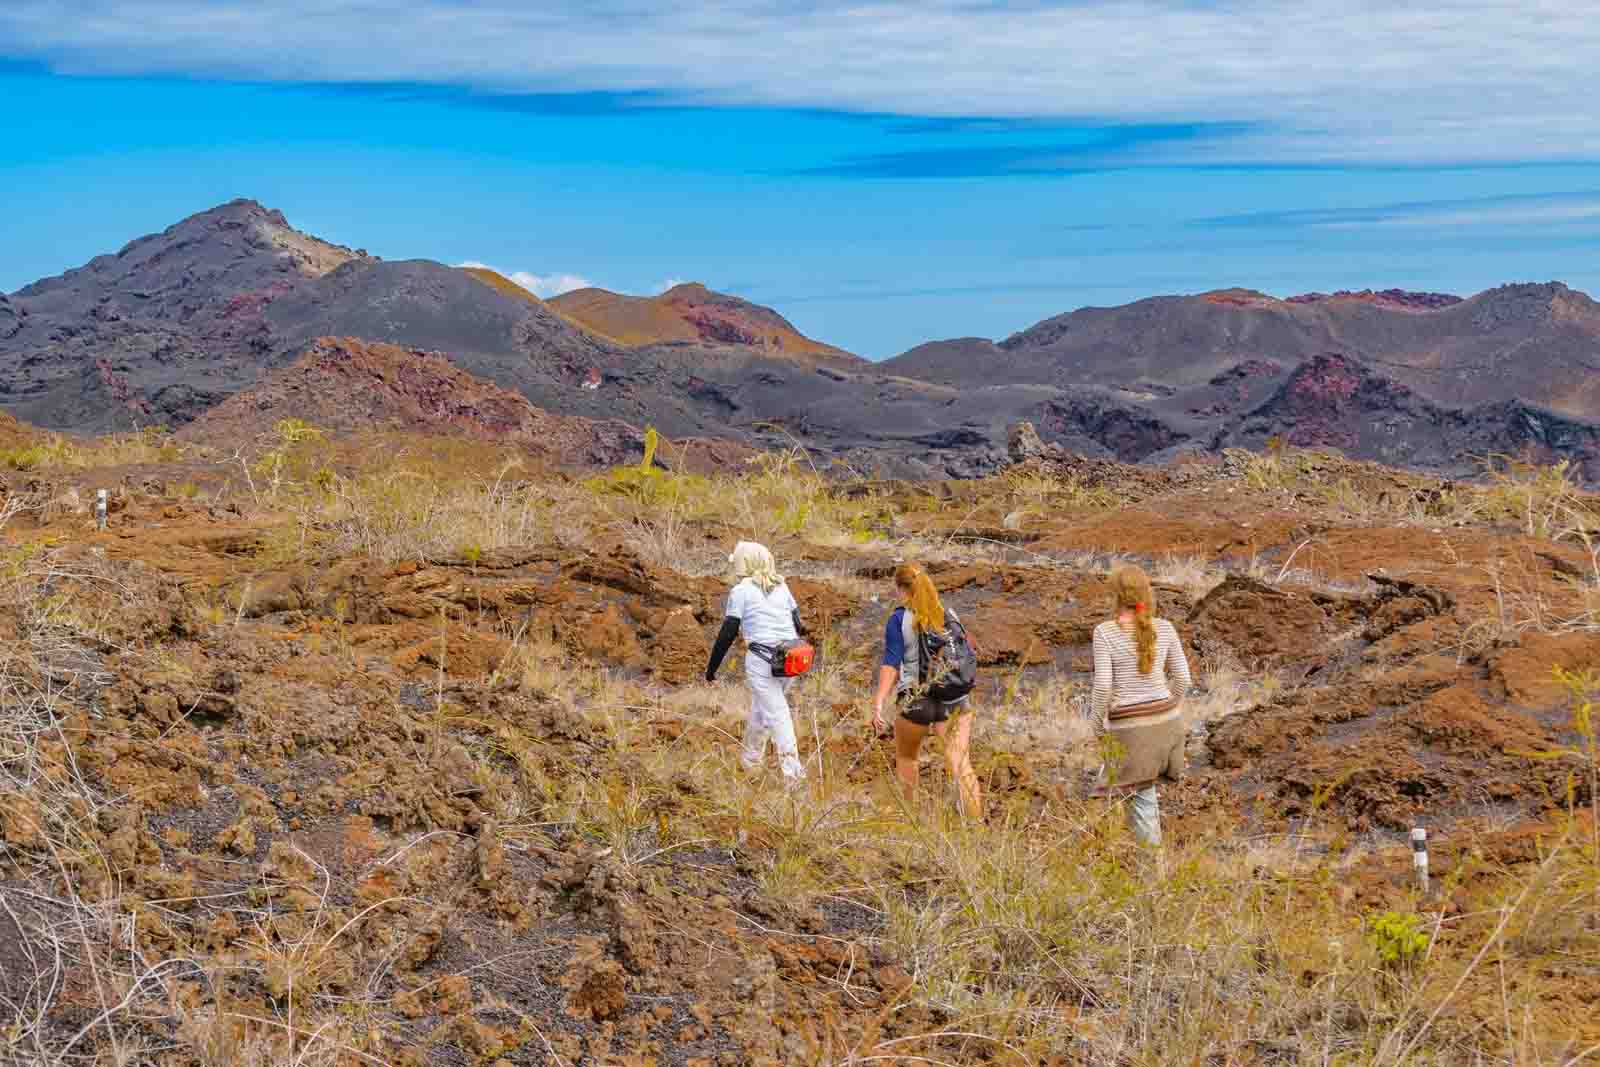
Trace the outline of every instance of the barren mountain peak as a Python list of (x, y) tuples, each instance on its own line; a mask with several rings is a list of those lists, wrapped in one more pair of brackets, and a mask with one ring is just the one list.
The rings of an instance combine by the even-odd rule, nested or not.
[(552, 298), (549, 302), (557, 311), (594, 333), (628, 347), (655, 344), (694, 344), (743, 347), (783, 358), (824, 359), (854, 363), (858, 360), (844, 351), (805, 336), (777, 311), (738, 297), (713, 290), (698, 282), (685, 282), (652, 297), (625, 295), (594, 287), (575, 290)]
[[(1287, 299), (1239, 286), (1054, 315), (997, 343), (975, 337), (927, 342), (876, 368), (807, 336), (771, 307), (688, 281), (650, 297), (588, 287), (543, 301), (510, 278), (485, 268), (454, 269), (429, 260), (379, 260), (305, 234), (272, 207), (244, 198), (218, 204), (88, 264), (0, 299), (0, 407), (43, 428), (91, 431), (157, 422), (179, 427), (321, 345), (317, 382), (384, 364), (386, 380), (411, 382), (405, 397), (441, 397), (459, 371), (555, 414), (648, 423), (674, 437), (715, 436), (751, 444), (793, 441), (883, 470), (963, 476), (993, 470), (1010, 420), (1032, 419), (1046, 440), (1087, 453), (1141, 461), (1180, 447), (1214, 449), (1277, 437), (1418, 466), (1460, 470), (1469, 452), (1512, 451), (1527, 444), (1579, 460), (1585, 477), (1600, 480), (1600, 373), (1600, 305), (1558, 282), (1508, 284), (1471, 297), (1393, 289), (1309, 293)], [(417, 426), (429, 421), (507, 424), (519, 419), (475, 386), (467, 410), (441, 402), (384, 410), (382, 418)], [(449, 354), (450, 367), (428, 371), (427, 360), (349, 347), (379, 343)], [(1552, 413), (1530, 418), (1502, 406), (1515, 396)], [(333, 422), (368, 409), (353, 401), (323, 416)], [(312, 397), (312, 377), (302, 366), (297, 392)], [(359, 338), (334, 352), (317, 338)]]
[[(1573, 292), (1563, 282), (1552, 281), (1541, 283), (1526, 282), (1510, 283), (1489, 289), (1469, 299), (1466, 303), (1471, 310), (1473, 325), (1481, 330), (1496, 331), (1512, 328), (1526, 328), (1532, 324), (1545, 322), (1553, 319), (1558, 304)], [(1596, 306), (1589, 300), (1588, 309)]]
[(1199, 299), (1209, 303), (1244, 306), (1269, 306), (1281, 303), (1277, 298), (1257, 290), (1239, 287), (1234, 287), (1208, 291), (1199, 295)]
[(511, 279), (489, 268), (483, 267), (462, 267), (465, 272), (494, 289), (506, 295), (515, 297), (542, 306), (546, 303), (534, 293)]
[(254, 250), (273, 252), (285, 259), (297, 272), (309, 277), (319, 276), (353, 259), (365, 257), (366, 253), (329, 242), (294, 229), (280, 210), (269, 208), (252, 199), (238, 198), (189, 216), (158, 234), (149, 235), (131, 242), (118, 253), (118, 258), (125, 258), (140, 250), (159, 250), (227, 242), (230, 234), (243, 232), (247, 245)]

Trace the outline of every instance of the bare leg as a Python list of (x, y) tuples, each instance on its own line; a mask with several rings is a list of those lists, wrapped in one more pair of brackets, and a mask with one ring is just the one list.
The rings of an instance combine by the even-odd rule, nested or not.
[(927, 727), (914, 723), (902, 716), (897, 716), (894, 721), (894, 729), (896, 749), (895, 768), (903, 795), (908, 804), (914, 799), (918, 784), (918, 758), (921, 744), (928, 731)]
[(945, 756), (949, 774), (957, 786), (959, 806), (962, 814), (969, 819), (981, 820), (983, 813), (981, 785), (970, 763), (970, 734), (974, 713), (962, 712), (948, 722), (939, 724), (934, 730), (945, 740)]

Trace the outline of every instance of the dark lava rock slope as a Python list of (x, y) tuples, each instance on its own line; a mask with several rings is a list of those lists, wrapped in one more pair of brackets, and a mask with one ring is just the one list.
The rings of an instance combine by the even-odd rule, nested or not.
[(775, 311), (693, 285), (641, 299), (591, 290), (549, 304), (491, 273), (418, 260), (387, 261), (295, 231), (280, 212), (242, 199), (211, 209), (65, 273), (0, 297), (0, 410), (47, 429), (96, 432), (156, 424), (178, 428), (298, 359), (320, 337), (344, 337), (438, 353), (464, 372), (518, 394), (548, 413), (655, 426), (670, 437), (716, 437), (756, 446), (803, 446), (817, 459), (880, 475), (930, 477), (985, 474), (1004, 464), (1006, 427), (1031, 420), (1045, 439), (1090, 456), (1137, 462), (1270, 440), (1340, 448), (1359, 458), (1466, 473), (1484, 453), (1528, 451), (1541, 458), (1572, 457), (1591, 481), (1600, 475), (1600, 305), (1558, 283), (1504, 286), (1467, 299), (1396, 291), (1312, 294), (1281, 301), (1249, 289), (1146, 299), (1119, 308), (1086, 308), (1046, 320), (998, 343), (976, 338), (931, 342), (877, 366), (802, 335)]

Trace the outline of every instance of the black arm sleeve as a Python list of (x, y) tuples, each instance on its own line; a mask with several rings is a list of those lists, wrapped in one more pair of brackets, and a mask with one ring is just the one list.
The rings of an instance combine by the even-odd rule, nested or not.
[(809, 637), (809, 633), (802, 622), (797, 608), (792, 611), (792, 620), (797, 636), (802, 638)]
[(713, 681), (718, 670), (726, 654), (733, 644), (740, 630), (740, 618), (732, 616), (724, 618), (723, 623), (712, 649), (705, 676), (708, 682)]

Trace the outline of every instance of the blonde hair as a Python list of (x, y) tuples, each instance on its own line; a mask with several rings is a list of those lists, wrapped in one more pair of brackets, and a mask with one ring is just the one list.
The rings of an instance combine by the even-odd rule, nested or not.
[(904, 563), (897, 566), (894, 577), (897, 587), (906, 595), (909, 607), (917, 626), (925, 632), (941, 631), (945, 623), (945, 611), (937, 590), (929, 576), (922, 566), (914, 563)]
[(777, 571), (775, 561), (770, 551), (763, 544), (747, 541), (740, 541), (729, 558), (737, 579), (751, 579), (761, 588), (764, 594), (769, 594), (785, 580)]
[(1149, 577), (1140, 567), (1127, 565), (1117, 569), (1111, 576), (1117, 612), (1126, 609), (1133, 612), (1134, 635), (1137, 653), (1137, 669), (1142, 674), (1148, 674), (1154, 669), (1157, 639), (1155, 624), (1155, 600)]

